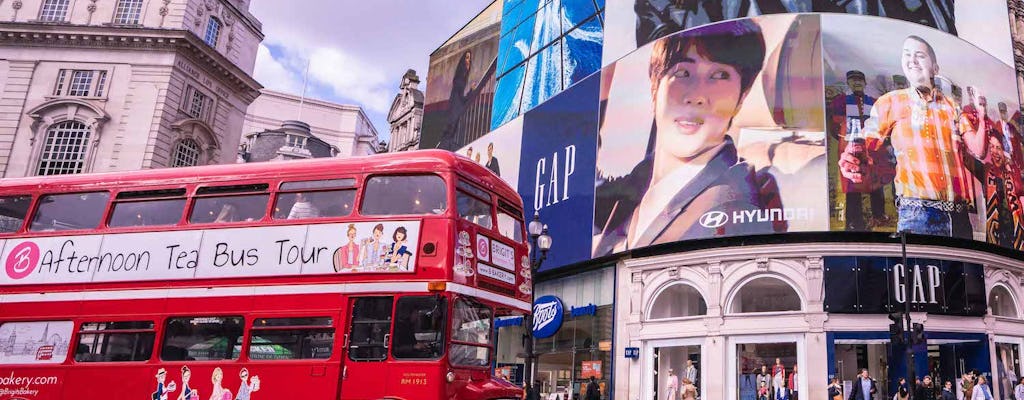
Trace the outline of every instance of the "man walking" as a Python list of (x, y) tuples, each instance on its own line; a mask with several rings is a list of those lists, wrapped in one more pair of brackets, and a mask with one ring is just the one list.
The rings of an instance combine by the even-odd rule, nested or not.
[(857, 379), (854, 383), (848, 400), (873, 400), (874, 396), (877, 392), (877, 389), (875, 381), (869, 377), (868, 371), (866, 368), (861, 370), (861, 372)]

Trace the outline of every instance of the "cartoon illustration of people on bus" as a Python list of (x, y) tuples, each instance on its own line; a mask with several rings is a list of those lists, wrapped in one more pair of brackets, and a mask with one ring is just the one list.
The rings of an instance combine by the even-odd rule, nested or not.
[(348, 224), (347, 231), (348, 242), (336, 250), (334, 254), (333, 263), (335, 272), (354, 272), (361, 262), (360, 245), (356, 243), (357, 228), (355, 224)]
[(174, 381), (165, 384), (167, 372), (165, 368), (159, 368), (156, 374), (157, 388), (151, 395), (152, 400), (167, 400), (170, 393), (176, 391), (176, 385)]
[(199, 400), (199, 396), (198, 392), (190, 387), (191, 372), (189, 366), (181, 366), (181, 377), (183, 389), (178, 396), (176, 400)]
[(212, 394), (209, 400), (232, 400), (232, 396), (231, 392), (222, 386), (223, 378), (223, 373), (222, 368), (218, 367), (213, 370), (211, 377), (211, 380), (213, 384)]
[(242, 368), (239, 374), (241, 381), (235, 400), (250, 400), (251, 393), (258, 391), (260, 388), (260, 380), (258, 376), (253, 376), (250, 383), (248, 368)]
[(401, 226), (396, 228), (393, 234), (393, 238), (394, 242), (391, 245), (388, 254), (388, 266), (391, 271), (408, 270), (410, 257), (411, 258), (412, 254), (407, 247), (407, 229)]
[(371, 237), (362, 239), (362, 255), (360, 265), (367, 270), (374, 270), (383, 264), (387, 255), (387, 250), (386, 246), (381, 240), (384, 230), (383, 224), (378, 223), (373, 228)]

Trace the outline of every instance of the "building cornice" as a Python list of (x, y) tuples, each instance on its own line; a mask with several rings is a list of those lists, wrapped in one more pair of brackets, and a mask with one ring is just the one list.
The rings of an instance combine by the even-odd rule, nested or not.
[(262, 85), (251, 76), (214, 49), (209, 46), (193, 33), (185, 30), (126, 27), (92, 26), (64, 24), (15, 23), (0, 24), (0, 46), (22, 46), (56, 48), (130, 49), (136, 50), (173, 51), (189, 57), (200, 64), (208, 73), (233, 87), (243, 89), (240, 93), (248, 102), (252, 102), (259, 94)]

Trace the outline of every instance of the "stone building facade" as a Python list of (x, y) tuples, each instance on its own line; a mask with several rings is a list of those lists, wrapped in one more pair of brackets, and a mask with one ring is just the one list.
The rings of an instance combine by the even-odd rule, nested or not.
[(248, 12), (248, 0), (20, 0), (0, 3), (0, 83), (0, 176), (5, 177), (127, 170), (234, 162), (246, 110), (259, 94), (260, 84), (252, 78), (257, 48), (263, 37), (260, 22)]
[(328, 145), (337, 148), (334, 156), (345, 157), (371, 155), (377, 153), (378, 134), (363, 109), (359, 106), (340, 104), (297, 96), (291, 94), (264, 89), (256, 100), (249, 107), (244, 121), (243, 137), (248, 138), (257, 133), (269, 130), (278, 130), (288, 121), (300, 121), (308, 126), (308, 130), (312, 136), (321, 139)]
[(410, 69), (404, 74), (400, 89), (393, 102), (388, 116), (391, 132), (390, 141), (388, 147), (388, 152), (415, 150), (419, 149), (423, 112), (424, 93), (418, 87), (420, 81), (415, 71)]
[(338, 148), (313, 135), (309, 125), (300, 121), (289, 120), (283, 122), (279, 128), (250, 133), (245, 136), (239, 152), (239, 162), (255, 162), (334, 157), (338, 156)]

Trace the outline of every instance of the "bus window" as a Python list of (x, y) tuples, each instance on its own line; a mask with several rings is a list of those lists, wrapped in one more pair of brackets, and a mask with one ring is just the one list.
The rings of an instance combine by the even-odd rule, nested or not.
[(274, 211), (274, 219), (302, 219), (346, 216), (351, 213), (356, 193), (355, 189), (306, 192), (278, 193)]
[(356, 361), (379, 361), (387, 358), (387, 341), (391, 326), (393, 297), (369, 297), (354, 299), (351, 317), (351, 324), (348, 353), (351, 360)]
[(7, 364), (56, 364), (63, 363), (66, 359), (74, 325), (73, 321), (33, 321), (31, 322), (9, 322), (0, 324), (0, 337), (3, 341), (0, 345), (0, 365)]
[(83, 323), (79, 332), (79, 336), (74, 358), (76, 362), (111, 362), (144, 361), (149, 360), (153, 350), (155, 334), (153, 321), (119, 321), (117, 322), (93, 322)]
[(255, 194), (253, 195), (244, 195), (217, 197), (202, 197), (196, 198), (190, 218), (190, 223), (228, 223), (233, 222), (256, 221), (263, 218), (269, 198), (269, 194)]
[(452, 342), (449, 359), (453, 365), (484, 367), (489, 365), (490, 336), (492, 329), (492, 311), (487, 307), (481, 304), (469, 301), (464, 298), (459, 298), (454, 304), (452, 320)]
[(249, 359), (254, 360), (316, 359), (325, 359), (330, 358), (334, 342), (335, 330), (332, 326), (332, 317), (300, 317), (298, 318), (267, 318), (254, 320), (251, 332), (248, 353)]
[(514, 211), (515, 209), (503, 203), (499, 203), (499, 210), (497, 216), (497, 222), (499, 233), (505, 237), (520, 243), (523, 243), (523, 224), (520, 218), (518, 217), (521, 213)]
[(25, 195), (23, 196), (8, 196), (0, 197), (0, 233), (8, 233), (15, 232), (21, 227), (24, 220), (27, 215), (31, 202), (31, 196)]
[(438, 296), (407, 296), (399, 299), (396, 306), (394, 336), (392, 340), (392, 356), (396, 359), (437, 359), (443, 354), (443, 346), (446, 302), (444, 297)]
[(109, 198), (109, 192), (84, 193), (45, 195), (40, 198), (38, 207), (33, 217), (30, 231), (55, 231), (97, 228), (104, 214)]
[(115, 203), (108, 226), (113, 227), (146, 226), (174, 225), (180, 221), (185, 204), (185, 198), (169, 199)]
[(442, 214), (446, 209), (446, 186), (443, 179), (435, 175), (421, 175), (417, 176), (376, 176), (367, 180), (364, 191), (360, 212), (364, 215), (407, 215)]
[(233, 360), (239, 358), (240, 348), (237, 344), (241, 340), (243, 333), (243, 317), (184, 317), (182, 318), (171, 318), (167, 320), (161, 351), (161, 359), (165, 361), (178, 361)]
[(457, 207), (459, 215), (461, 218), (474, 223), (488, 229), (492, 228), (491, 208), (489, 203), (479, 199), (461, 191), (457, 191)]

